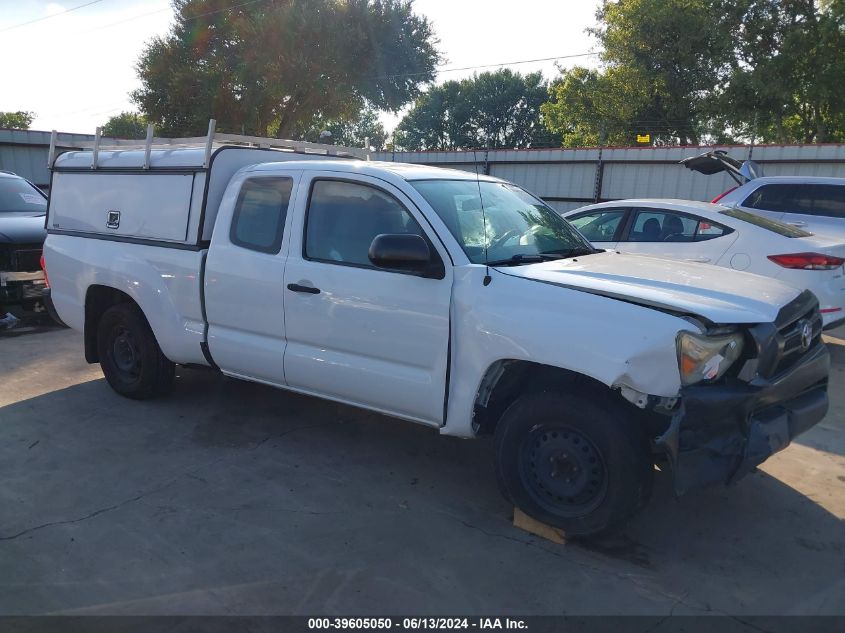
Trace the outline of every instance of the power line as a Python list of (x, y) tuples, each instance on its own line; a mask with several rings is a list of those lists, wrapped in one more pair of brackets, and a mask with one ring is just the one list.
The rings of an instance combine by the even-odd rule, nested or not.
[[(436, 71), (438, 73), (454, 72), (487, 68), (516, 65), (552, 61), (563, 59), (576, 58), (599, 55), (597, 52), (586, 52), (588, 53), (570, 54), (544, 58), (540, 58), (499, 63), (486, 64), (462, 67), (448, 68), (441, 68)], [(382, 75), (371, 78), (374, 79), (382, 79), (386, 78), (390, 79), (419, 76), (429, 74), (426, 72), (416, 72), (418, 73), (394, 74)]]
[(31, 24), (39, 22), (63, 15), (104, 1), (105, 0), (92, 0), (88, 2), (65, 10), (60, 12), (13, 25), (0, 30), (0, 33), (19, 28)]
[(558, 59), (578, 58), (582, 57), (600, 55), (596, 52), (589, 52), (586, 53), (563, 55), (553, 57), (514, 61), (495, 64), (489, 64), (456, 68), (449, 68), (440, 70), (437, 72), (451, 72), (493, 67), (515, 65), (560, 60)]

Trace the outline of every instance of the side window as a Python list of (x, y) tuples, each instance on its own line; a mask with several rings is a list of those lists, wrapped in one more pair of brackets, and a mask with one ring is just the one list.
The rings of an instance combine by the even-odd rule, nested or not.
[(747, 208), (780, 212), (791, 211), (797, 213), (811, 213), (811, 199), (809, 195), (809, 187), (803, 185), (783, 184), (765, 184), (754, 190), (741, 205)]
[(235, 245), (252, 250), (274, 254), (280, 251), (285, 221), (293, 184), (292, 178), (283, 177), (257, 177), (246, 180), (243, 184), (236, 203), (230, 230), (230, 241)]
[(717, 238), (732, 232), (732, 229), (702, 218), (698, 223), (695, 235), (695, 241), (704, 241)]
[(579, 232), (591, 242), (606, 242), (615, 241), (615, 237), (621, 221), (625, 214), (625, 209), (603, 209), (601, 210), (588, 213), (569, 219), (570, 223), (577, 228)]
[(659, 209), (650, 209), (645, 208), (636, 210), (628, 241), (635, 242), (690, 242), (694, 241), (698, 224), (697, 220)]
[(845, 185), (833, 185), (821, 184), (813, 186), (813, 214), (815, 215), (839, 218), (845, 218)]
[(782, 212), (841, 218), (845, 218), (845, 186), (824, 184), (770, 184), (762, 186), (753, 192), (742, 205), (749, 208)]
[(307, 214), (304, 254), (307, 259), (361, 266), (374, 267), (368, 257), (369, 248), (374, 238), (380, 234), (399, 234), (406, 233), (424, 236), (422, 229), (416, 221), (393, 196), (372, 186), (342, 181), (318, 180), (313, 183)]

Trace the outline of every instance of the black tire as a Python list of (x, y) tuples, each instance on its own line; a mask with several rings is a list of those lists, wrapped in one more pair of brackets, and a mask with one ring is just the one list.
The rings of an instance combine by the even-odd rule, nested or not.
[(563, 530), (569, 537), (594, 536), (620, 526), (644, 506), (650, 496), (653, 479), (653, 462), (647, 438), (628, 411), (608, 398), (604, 400), (559, 393), (542, 392), (521, 396), (505, 411), (495, 429), (496, 478), (505, 497), (529, 516)]
[(124, 303), (110, 307), (100, 318), (97, 333), (98, 354), (102, 370), (110, 386), (121, 395), (135, 399), (148, 399), (167, 394), (171, 389), (175, 372), (175, 365), (164, 356), (149, 325), (140, 309), (133, 304)]

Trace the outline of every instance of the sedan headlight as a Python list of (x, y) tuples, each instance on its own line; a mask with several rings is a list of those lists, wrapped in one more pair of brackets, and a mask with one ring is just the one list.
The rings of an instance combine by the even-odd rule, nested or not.
[(741, 333), (716, 336), (707, 336), (686, 331), (681, 331), (677, 337), (677, 349), (681, 383), (685, 385), (690, 385), (705, 381), (714, 381), (720, 378), (740, 356), (743, 346), (743, 337)]

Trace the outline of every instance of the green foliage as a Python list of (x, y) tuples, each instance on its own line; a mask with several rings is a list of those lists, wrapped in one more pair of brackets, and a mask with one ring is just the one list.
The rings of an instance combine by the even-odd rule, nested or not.
[(544, 109), (552, 130), (561, 133), (571, 144), (590, 145), (605, 139), (609, 143), (633, 144), (637, 134), (649, 133), (658, 141), (683, 144), (699, 142), (705, 130), (707, 96), (725, 80), (727, 66), (732, 54), (730, 23), (725, 16), (727, 0), (605, 0), (597, 14), (600, 26), (591, 30), (601, 43), (603, 68), (600, 72), (577, 68), (562, 73), (562, 77), (553, 84), (551, 101)]
[(736, 34), (738, 47), (737, 60), (729, 85), (717, 101), (724, 115), (724, 121), (738, 129), (746, 136), (754, 136), (765, 142), (820, 142), (845, 141), (845, 1), (831, 0), (818, 6), (813, 0), (746, 0), (738, 3), (742, 11)]
[(539, 108), (548, 97), (548, 88), (540, 72), (524, 75), (506, 69), (493, 72), (485, 72), (460, 81), (448, 81), (432, 88), (418, 99), (412, 109), (397, 126), (395, 137), (397, 146), (407, 150), (478, 148), (521, 148), (552, 145), (559, 145), (560, 139), (545, 127)]
[(819, 142), (845, 139), (845, 0), (788, 0), (605, 0), (598, 12), (599, 27), (592, 30), (602, 48), (602, 68), (597, 71), (578, 67), (564, 71), (551, 87), (551, 100), (541, 109), (551, 130), (561, 135), (565, 145), (634, 144), (636, 134), (649, 133), (658, 143), (685, 144), (706, 141), (723, 143), (753, 137), (765, 142)]
[(564, 146), (579, 147), (603, 145), (634, 145), (637, 132), (653, 131), (656, 126), (645, 129), (645, 122), (635, 122), (646, 117), (648, 93), (640, 82), (638, 74), (630, 69), (623, 67), (610, 68), (604, 73), (580, 67), (562, 71), (562, 76), (550, 86), (550, 100), (540, 107), (550, 129), (561, 135)]
[(16, 111), (14, 112), (0, 112), (0, 129), (11, 129), (28, 130), (35, 116), (35, 113), (26, 111)]
[(143, 86), (133, 94), (133, 100), (162, 133), (179, 136), (205, 133), (208, 119), (216, 118), (220, 131), (286, 137), (309, 125), (316, 116), (328, 120), (354, 118), (367, 102), (377, 109), (395, 111), (419, 95), (421, 85), (432, 80), (439, 58), (430, 22), (414, 14), (409, 0), (271, 0), (233, 5), (232, 0), (174, 0), (176, 21), (169, 34), (150, 41), (136, 67)]
[[(388, 135), (384, 127), (378, 119), (378, 113), (371, 108), (365, 108), (353, 118), (328, 120), (320, 116), (314, 118), (308, 127), (299, 132), (295, 136), (311, 142), (329, 143), (350, 147), (365, 147), (365, 142), (369, 138), (369, 148), (375, 151), (380, 151), (384, 149)], [(331, 133), (330, 142), (320, 136), (323, 130)]]
[(128, 139), (140, 139), (146, 137), (147, 122), (145, 117), (134, 112), (121, 112), (120, 114), (110, 117), (106, 123), (102, 126), (102, 135), (108, 137)]

